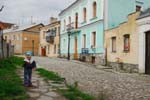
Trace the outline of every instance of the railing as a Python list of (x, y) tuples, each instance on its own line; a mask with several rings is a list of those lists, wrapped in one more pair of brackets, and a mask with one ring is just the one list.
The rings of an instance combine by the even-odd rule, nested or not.
[(53, 43), (54, 42), (54, 38), (56, 35), (56, 30), (52, 30), (54, 29), (47, 31), (46, 34), (46, 41), (50, 43)]

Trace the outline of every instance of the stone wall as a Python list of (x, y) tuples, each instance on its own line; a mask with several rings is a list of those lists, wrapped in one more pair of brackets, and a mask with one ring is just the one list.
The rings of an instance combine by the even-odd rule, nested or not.
[(107, 65), (111, 67), (115, 70), (118, 71), (122, 71), (130, 73), (138, 73), (138, 64), (133, 64), (123, 63), (111, 62), (107, 62)]

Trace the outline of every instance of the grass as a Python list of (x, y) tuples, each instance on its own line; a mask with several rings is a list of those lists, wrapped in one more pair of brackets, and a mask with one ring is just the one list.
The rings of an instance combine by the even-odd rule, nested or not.
[(51, 80), (57, 82), (55, 83), (59, 82), (57, 83), (64, 81), (64, 78), (61, 78), (58, 74), (51, 71), (48, 71), (44, 69), (41, 68), (37, 69), (37, 70), (41, 76), (48, 80)]
[[(65, 86), (69, 89), (65, 90), (67, 89), (59, 89), (59, 86), (58, 88), (58, 92), (59, 92), (65, 97), (69, 100), (96, 100), (96, 99), (88, 94), (81, 91), (77, 88), (78, 85), (76, 81), (74, 85), (67, 85)], [(55, 83), (56, 82), (57, 83), (59, 81), (64, 81), (64, 78), (63, 78), (56, 73), (52, 72), (53, 71), (48, 71), (42, 68), (36, 70), (38, 71), (40, 75), (49, 80), (55, 81), (53, 82)]]
[(26, 91), (24, 87), (22, 85), (22, 81), (19, 76), (18, 76), (16, 72), (17, 66), (19, 66), (23, 64), (23, 58), (17, 57), (11, 57), (6, 59), (0, 60), (0, 100), (26, 100), (27, 98)]

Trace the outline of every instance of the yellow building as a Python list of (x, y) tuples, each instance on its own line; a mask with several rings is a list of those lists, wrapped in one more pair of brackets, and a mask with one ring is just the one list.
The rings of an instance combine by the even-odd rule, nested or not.
[(135, 12), (137, 13), (133, 13), (128, 16), (128, 21), (121, 24), (117, 27), (110, 30), (106, 30), (105, 33), (105, 44), (106, 52), (107, 64), (117, 70), (124, 70), (128, 72), (138, 72), (138, 57), (139, 39), (137, 29), (138, 31), (138, 26), (136, 22), (137, 17), (139, 16), (139, 12)]
[(55, 18), (52, 17), (51, 20), (50, 24), (45, 26), (46, 27), (42, 27), (41, 29), (40, 36), (40, 44), (39, 55), (43, 56), (54, 57), (58, 57), (60, 53), (60, 21), (59, 21)]
[(38, 55), (39, 47), (39, 38), (40, 28), (44, 26), (43, 24), (38, 24), (34, 25), (36, 24), (32, 25), (22, 26), (18, 27), (20, 26), (15, 26), (10, 29), (4, 30), (4, 35), (3, 35), (5, 40), (8, 42), (11, 42), (12, 45), (14, 45), (14, 53), (17, 54), (23, 54), (27, 51), (32, 51), (33, 53), (33, 55)]

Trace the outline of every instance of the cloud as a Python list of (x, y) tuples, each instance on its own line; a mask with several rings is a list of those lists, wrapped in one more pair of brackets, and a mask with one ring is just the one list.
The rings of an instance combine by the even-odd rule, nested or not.
[(58, 17), (58, 13), (65, 8), (75, 1), (76, 0), (0, 0), (0, 7), (1, 5), (5, 5), (5, 6), (4, 10), (0, 13), (0, 19), (1, 21), (5, 21), (15, 23), (23, 24), (30, 23), (31, 19), (31, 16), (33, 16), (33, 20), (37, 22), (41, 22), (48, 23), (49, 21), (49, 17), (53, 16), (54, 17)]

